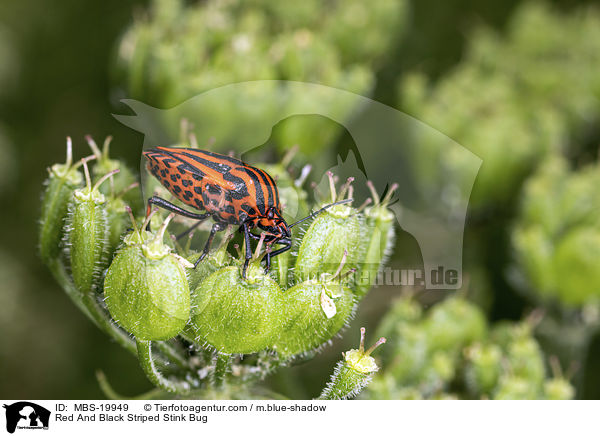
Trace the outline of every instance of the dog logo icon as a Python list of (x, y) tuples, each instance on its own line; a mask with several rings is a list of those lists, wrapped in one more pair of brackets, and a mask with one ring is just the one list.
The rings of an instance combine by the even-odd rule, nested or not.
[(17, 428), (22, 429), (48, 429), (50, 416), (50, 411), (43, 407), (31, 402), (22, 401), (8, 405), (4, 405), (6, 416), (6, 428), (9, 433), (14, 433)]

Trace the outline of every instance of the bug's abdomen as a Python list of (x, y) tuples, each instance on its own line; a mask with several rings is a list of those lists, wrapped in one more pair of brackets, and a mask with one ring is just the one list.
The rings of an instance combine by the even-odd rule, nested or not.
[(231, 157), (201, 150), (158, 147), (145, 151), (144, 155), (148, 158), (148, 169), (161, 183), (167, 190), (186, 204), (198, 209), (212, 213), (215, 220), (232, 224), (241, 224), (250, 218), (254, 219), (265, 215), (270, 207), (280, 210), (279, 194), (274, 180), (265, 171), (251, 166)]
[(176, 165), (166, 165), (153, 159), (150, 155), (147, 167), (151, 174), (158, 179), (167, 190), (186, 204), (200, 210), (206, 209), (203, 198), (203, 194), (204, 177), (199, 174), (191, 174), (181, 169)]
[(157, 178), (166, 189), (172, 194), (186, 204), (196, 209), (213, 213), (216, 220), (232, 224), (240, 224), (246, 219), (247, 215), (242, 208), (233, 205), (231, 192), (211, 182), (200, 174), (187, 172), (175, 165), (167, 166), (155, 161), (150, 156), (148, 164), (148, 169), (153, 176)]
[(232, 201), (232, 193), (228, 190), (224, 189), (218, 185), (205, 181), (202, 191), (202, 199), (204, 206), (207, 211), (212, 212), (214, 217), (220, 221), (232, 224), (242, 224), (246, 217), (240, 210), (235, 207)]

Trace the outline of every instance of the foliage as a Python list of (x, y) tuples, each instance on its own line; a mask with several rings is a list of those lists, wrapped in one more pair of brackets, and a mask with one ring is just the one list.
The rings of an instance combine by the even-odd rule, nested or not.
[[(142, 369), (157, 387), (174, 395), (200, 396), (213, 389), (222, 389), (223, 385), (248, 384), (263, 378), (277, 367), (288, 364), (319, 349), (334, 337), (350, 320), (374, 277), (363, 272), (377, 273), (387, 248), (385, 240), (393, 238), (393, 228), (387, 207), (395, 187), (381, 200), (373, 189), (374, 205), (359, 210), (350, 206), (352, 190), (350, 178), (337, 192), (334, 174), (328, 173), (331, 198), (323, 198), (319, 207), (347, 198), (348, 202), (330, 207), (317, 215), (296, 239), (297, 251), (280, 255), (272, 272), (265, 271), (262, 262), (267, 247), (260, 238), (244, 279), (241, 272), (244, 264), (243, 249), (235, 256), (228, 252), (231, 233), (194, 270), (193, 263), (200, 255), (192, 246), (192, 233), (183, 247), (176, 238), (165, 236), (174, 214), (164, 218), (154, 211), (139, 225), (130, 207), (111, 208), (112, 203), (122, 204), (123, 191), (115, 192), (116, 180), (104, 194), (100, 188), (118, 174), (126, 179), (119, 182), (137, 189), (131, 174), (122, 164), (105, 166), (106, 174), (87, 168), (91, 162), (102, 165), (97, 152), (73, 165), (70, 139), (67, 144), (67, 163), (52, 166), (43, 201), (43, 214), (40, 226), (40, 248), (44, 260), (61, 285), (82, 311), (124, 347), (137, 354)], [(369, 380), (355, 377), (353, 371), (336, 374), (336, 397), (354, 396)], [(114, 226), (121, 231), (118, 247), (107, 242)], [(355, 358), (352, 369), (371, 359), (370, 351)], [(124, 231), (122, 221), (129, 213), (133, 230)], [(369, 376), (378, 369), (374, 362), (362, 373)], [(167, 197), (167, 190), (157, 187), (157, 193)], [(111, 163), (106, 146), (103, 160)], [(148, 230), (158, 223), (160, 228), (155, 232)], [(97, 151), (94, 141), (88, 140), (93, 151)], [(358, 272), (363, 281), (353, 279)], [(182, 223), (191, 227), (194, 221)]]
[[(200, 2), (187, 7), (182, 0), (154, 0), (149, 15), (138, 18), (120, 42), (116, 69), (119, 83), (127, 90), (127, 96), (161, 108), (170, 108), (203, 92), (233, 83), (251, 80), (271, 80), (311, 82), (343, 89), (362, 95), (369, 95), (374, 87), (377, 67), (403, 28), (406, 5), (404, 0), (381, 0), (367, 5), (359, 0), (320, 2), (315, 0), (281, 3), (259, 0), (248, 2), (237, 0)], [(231, 105), (248, 110), (248, 118), (261, 120), (261, 114), (272, 113), (280, 101), (265, 101), (264, 96), (256, 102), (256, 96), (249, 92), (220, 99), (209, 111), (196, 109), (193, 116), (185, 115), (196, 123), (214, 117), (217, 121), (210, 124), (212, 135), (219, 139), (214, 146), (222, 149), (235, 142), (234, 131), (239, 130), (240, 122), (229, 115)], [(303, 152), (316, 155), (336, 138), (340, 130), (337, 125), (323, 118), (304, 119), (297, 117), (285, 122), (274, 134), (276, 142), (282, 151), (291, 144), (299, 144)], [(289, 96), (284, 84), (273, 84), (278, 90), (276, 100), (318, 99), (320, 107), (334, 109), (343, 114), (342, 118), (348, 118), (355, 108), (345, 107), (342, 102), (318, 94)]]
[(521, 211), (514, 228), (513, 237), (517, 267), (523, 274), (527, 287), (532, 296), (547, 302), (558, 301), (568, 307), (580, 307), (586, 304), (597, 304), (600, 299), (600, 276), (598, 272), (597, 263), (600, 252), (600, 194), (598, 190), (600, 183), (600, 175), (597, 164), (589, 165), (576, 171), (570, 170), (566, 160), (558, 156), (554, 156), (543, 163), (535, 175), (528, 180), (524, 188)]
[(382, 321), (378, 333), (386, 336), (387, 342), (382, 359), (384, 370), (376, 375), (364, 394), (364, 398), (377, 399), (476, 399), (480, 398), (499, 399), (572, 399), (575, 390), (558, 369), (552, 377), (547, 377), (545, 357), (538, 343), (532, 335), (533, 326), (531, 320), (518, 323), (505, 321), (489, 326), (481, 309), (458, 296), (450, 296), (423, 314), (420, 304), (408, 295), (398, 299)]
[[(523, 180), (545, 156), (569, 148), (577, 150), (600, 115), (600, 81), (595, 73), (600, 66), (600, 14), (594, 9), (583, 9), (571, 15), (560, 13), (541, 3), (527, 3), (520, 8), (511, 19), (505, 36), (483, 26), (471, 33), (464, 59), (438, 81), (429, 84), (424, 74), (413, 73), (401, 78), (398, 91), (401, 108), (447, 135), (483, 159), (483, 163), (470, 200), (470, 206), (476, 210), (507, 205), (518, 192)], [(443, 196), (449, 182), (460, 185), (465, 162), (433, 138), (417, 136), (411, 159), (417, 167), (416, 180), (436, 196)], [(569, 136), (578, 140), (570, 143)]]
[[(274, 78), (283, 80), (307, 80), (370, 95), (377, 84), (376, 98), (389, 102), (398, 78), (398, 106), (484, 158), (469, 207), (465, 232), (465, 284), (470, 283), (469, 300), (485, 301), (485, 312), (461, 300), (424, 309), (413, 301), (391, 307), (379, 331), (391, 342), (377, 351), (385, 356), (364, 398), (598, 398), (598, 236), (596, 161), (599, 117), (599, 14), (595, 7), (568, 5), (563, 11), (536, 1), (461, 4), (412, 2), (410, 15), (405, 10), (408, 2), (327, 2), (326, 14), (316, 2), (155, 1), (148, 14), (136, 12), (131, 27), (124, 29), (131, 4), (102, 2), (71, 11), (69, 2), (52, 8), (51, 15), (34, 3), (24, 15), (16, 6), (6, 8), (12, 35), (0, 32), (0, 193), (7, 210), (0, 266), (4, 287), (0, 298), (8, 310), (0, 317), (6, 343), (1, 351), (7, 372), (15, 375), (4, 386), (8, 396), (29, 391), (32, 396), (93, 396), (99, 393), (81, 368), (106, 368), (112, 380), (132, 392), (137, 368), (127, 368), (129, 356), (109, 348), (114, 344), (99, 338), (57, 297), (46, 272), (36, 266), (34, 243), (39, 242), (42, 259), (80, 310), (140, 360), (152, 381), (162, 387), (148, 396), (170, 397), (169, 390), (189, 392), (199, 398), (274, 398), (253, 382), (274, 371), (296, 374), (310, 389), (322, 382), (331, 363), (326, 352), (313, 357), (347, 324), (350, 312), (370, 326), (388, 309), (388, 292), (369, 292), (364, 311), (355, 304), (369, 290), (371, 282), (353, 282), (361, 271), (373, 277), (392, 242), (385, 210), (360, 213), (359, 226), (376, 227), (360, 258), (367, 266), (333, 286), (320, 276), (315, 284), (295, 280), (298, 250), (306, 237), (299, 233), (291, 255), (275, 257), (266, 296), (284, 293), (277, 305), (263, 306), (260, 291), (254, 297), (248, 314), (277, 314), (277, 328), (287, 332), (277, 336), (269, 324), (246, 350), (221, 331), (208, 331), (221, 303), (204, 298), (209, 292), (233, 307), (239, 293), (258, 289), (242, 284), (235, 270), (240, 266), (233, 241), (219, 247), (195, 270), (184, 268), (190, 298), (167, 320), (152, 312), (154, 295), (166, 289), (135, 288), (141, 293), (119, 295), (136, 299), (138, 312), (126, 308), (126, 298), (106, 300), (103, 284), (109, 267), (128, 266), (131, 254), (147, 262), (142, 246), (154, 238), (169, 250), (168, 261), (177, 276), (182, 262), (171, 254), (184, 254), (186, 262), (197, 260), (196, 245), (204, 234), (176, 245), (169, 234), (181, 231), (185, 224), (173, 218), (161, 239), (156, 236), (166, 216), (154, 216), (148, 240), (138, 241), (128, 253), (121, 238), (133, 225), (124, 208), (130, 205), (140, 227), (143, 206), (138, 188), (127, 189), (136, 178), (122, 161), (108, 157), (108, 147), (93, 150), (92, 182), (116, 169), (121, 170), (97, 188), (107, 202), (98, 206), (104, 223), (93, 233), (71, 232), (63, 219), (80, 226), (69, 212), (74, 189), (86, 189), (81, 165), (52, 166), (42, 205), (40, 231), (35, 231), (42, 168), (54, 160), (57, 134), (115, 131), (121, 143), (141, 142), (111, 118), (106, 77), (110, 43), (120, 38), (113, 71), (121, 88), (112, 90), (111, 97), (133, 97), (160, 107), (175, 105), (190, 96), (234, 81)], [(426, 190), (445, 209), (457, 186), (462, 188), (465, 162), (423, 132), (408, 132), (409, 152), (398, 172), (408, 173), (405, 189)], [(289, 119), (274, 128), (275, 147), (297, 144), (313, 166), (335, 147), (339, 129), (324, 120)], [(225, 119), (213, 148), (225, 149), (239, 134), (237, 120), (229, 115), (243, 99), (224, 101), (215, 107), (210, 119)], [(312, 205), (305, 187), (298, 188), (283, 164), (261, 165), (275, 176), (283, 197), (301, 199), (299, 209), (308, 214)], [(391, 267), (418, 268), (421, 259), (414, 241), (400, 231)], [(533, 308), (542, 308), (545, 316), (536, 326), (529, 321), (496, 323), (496, 319), (518, 319)], [(573, 381), (551, 365), (556, 354), (564, 367), (574, 362), (581, 367)], [(76, 251), (101, 242), (105, 256), (72, 259)], [(39, 332), (38, 349), (35, 362), (22, 345), (30, 331)], [(321, 266), (308, 256), (320, 249), (316, 246), (305, 254), (301, 267), (309, 272)], [(156, 340), (153, 331), (138, 331), (140, 320), (175, 339)], [(54, 376), (44, 383), (29, 375), (41, 364)], [(133, 277), (126, 268), (117, 273), (123, 280), (154, 284), (146, 275)], [(421, 74), (444, 57), (453, 68)], [(240, 329), (243, 325), (222, 316), (216, 320), (226, 329)], [(225, 350), (253, 351), (243, 357), (218, 358)], [(130, 158), (129, 165), (140, 157), (135, 147), (118, 151)], [(232, 281), (230, 288), (217, 290), (211, 277)], [(475, 18), (486, 25), (465, 32), (464, 23)], [(324, 272), (333, 276), (340, 265), (341, 252)], [(35, 32), (53, 29), (42, 48)], [(323, 329), (305, 337), (299, 333), (317, 324)], [(104, 378), (99, 379), (108, 396), (117, 397)], [(281, 368), (308, 359), (314, 366)], [(340, 380), (359, 383), (373, 376), (354, 378), (357, 374)], [(356, 261), (349, 252), (344, 268), (347, 272)], [(336, 315), (327, 318), (320, 297)], [(94, 27), (99, 16), (106, 15), (106, 26)], [(407, 35), (399, 48), (393, 44), (398, 35)], [(371, 150), (384, 163), (386, 155)], [(57, 59), (78, 59), (77, 65)], [(336, 102), (318, 100), (325, 107)], [(300, 312), (312, 302), (312, 311)]]

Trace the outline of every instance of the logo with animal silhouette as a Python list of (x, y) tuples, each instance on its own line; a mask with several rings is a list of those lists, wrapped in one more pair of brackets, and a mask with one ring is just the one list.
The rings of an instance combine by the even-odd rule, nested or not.
[[(326, 169), (336, 167), (336, 173), (342, 180), (349, 176), (369, 179), (374, 186), (384, 192), (396, 184), (396, 200), (390, 206), (399, 227), (417, 242), (423, 261), (422, 278), (426, 289), (460, 289), (462, 285), (462, 254), (464, 227), (471, 191), (482, 162), (480, 158), (442, 133), (414, 118), (380, 102), (340, 89), (313, 83), (271, 80), (258, 80), (229, 84), (198, 94), (171, 108), (159, 109), (135, 100), (121, 100), (135, 114), (113, 115), (122, 123), (144, 134), (144, 151), (176, 144), (187, 146), (187, 138), (177, 138), (183, 130), (190, 129), (196, 144), (210, 144), (210, 152), (232, 151), (245, 162), (254, 161), (248, 156), (266, 145), (284, 151), (296, 143), (314, 165), (313, 174), (324, 174)], [(443, 165), (444, 172), (433, 179), (427, 175), (445, 158), (460, 163), (457, 175), (452, 164)], [(331, 132), (320, 123), (293, 124), (315, 118), (330, 120)], [(285, 212), (295, 220), (302, 218), (293, 204), (285, 204)], [(355, 179), (355, 186), (364, 192), (354, 192), (358, 199), (369, 196), (365, 184)], [(416, 147), (426, 147), (427, 160), (412, 159)], [(153, 197), (153, 192), (142, 178), (145, 199)], [(188, 189), (187, 203), (194, 207), (198, 198)], [(173, 177), (158, 165), (155, 170), (160, 177)], [(140, 169), (143, 176), (146, 172), (147, 158), (142, 158)], [(329, 148), (327, 144), (343, 136), (344, 140)]]
[(14, 433), (16, 429), (48, 429), (50, 416), (51, 412), (43, 407), (31, 402), (21, 401), (8, 405), (4, 405), (6, 417), (6, 428), (9, 433)]

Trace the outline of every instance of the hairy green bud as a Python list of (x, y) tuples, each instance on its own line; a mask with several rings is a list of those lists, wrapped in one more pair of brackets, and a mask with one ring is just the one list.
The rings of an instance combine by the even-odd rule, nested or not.
[(110, 198), (106, 205), (106, 210), (108, 226), (108, 234), (106, 251), (109, 257), (112, 258), (122, 241), (122, 237), (129, 225), (129, 220), (127, 214), (125, 213), (126, 207), (125, 202), (120, 198)]
[(485, 318), (480, 309), (463, 299), (457, 298), (448, 298), (441, 303), (435, 306), (428, 315), (424, 323), (430, 345), (432, 349), (453, 350), (458, 349), (484, 337), (487, 328)]
[(545, 377), (545, 367), (540, 347), (535, 339), (529, 338), (518, 340), (510, 344), (507, 355), (511, 373), (516, 376), (522, 377), (528, 380), (532, 384), (540, 386)]
[(111, 195), (114, 197), (121, 197), (125, 203), (129, 204), (133, 210), (137, 212), (141, 211), (143, 206), (141, 197), (138, 191), (130, 189), (132, 185), (137, 184), (137, 178), (131, 170), (122, 162), (118, 160), (110, 158), (109, 153), (112, 137), (108, 136), (105, 140), (101, 150), (97, 145), (91, 136), (87, 135), (86, 140), (96, 158), (96, 164), (93, 169), (93, 175), (95, 178), (112, 171), (119, 170), (112, 179), (110, 185), (105, 185), (99, 188), (104, 195)]
[(104, 284), (105, 300), (111, 315), (118, 324), (138, 339), (145, 340), (167, 340), (181, 332), (189, 320), (190, 310), (190, 292), (184, 268), (193, 265), (173, 253), (162, 241), (165, 230), (172, 216), (165, 220), (155, 237), (148, 238), (146, 232), (137, 230), (126, 238), (124, 246), (116, 255), (107, 272)]
[(368, 180), (367, 184), (371, 191), (374, 205), (366, 208), (364, 212), (366, 217), (365, 228), (364, 232), (366, 249), (358, 273), (359, 278), (358, 283), (354, 291), (358, 299), (362, 299), (375, 282), (379, 271), (385, 262), (386, 259), (393, 246), (395, 233), (394, 226), (395, 216), (388, 208), (391, 199), (394, 192), (399, 185), (393, 184), (381, 202), (377, 193), (372, 183)]
[(108, 242), (108, 226), (106, 208), (106, 197), (99, 190), (99, 186), (116, 172), (108, 173), (92, 186), (86, 160), (83, 161), (87, 184), (85, 188), (76, 189), (69, 204), (69, 211), (67, 221), (67, 244), (73, 281), (80, 292), (85, 293), (92, 292), (97, 286), (100, 275), (108, 260), (106, 251)]
[(329, 382), (321, 394), (319, 399), (327, 400), (346, 399), (354, 397), (360, 393), (365, 386), (371, 381), (372, 377), (379, 369), (374, 359), (370, 354), (380, 345), (386, 342), (385, 338), (380, 338), (372, 347), (365, 351), (364, 346), (365, 330), (363, 326), (361, 329), (361, 339), (359, 349), (353, 349), (344, 353), (344, 359), (337, 364)]
[(509, 375), (502, 378), (499, 383), (497, 392), (493, 398), (497, 400), (530, 400), (539, 398), (539, 390), (537, 385), (522, 377)]
[(276, 282), (264, 273), (258, 262), (252, 262), (247, 271), (247, 280), (242, 279), (239, 266), (229, 266), (218, 270), (204, 279), (193, 292), (193, 308), (190, 326), (197, 343), (205, 342), (223, 353), (238, 353), (247, 354), (257, 352), (270, 346), (280, 323), (279, 301), (282, 291)]
[(46, 182), (46, 188), (42, 198), (41, 215), (41, 220), (39, 230), (39, 247), (42, 260), (47, 264), (53, 261), (59, 256), (61, 248), (61, 241), (64, 236), (64, 230), (65, 221), (68, 211), (68, 205), (75, 189), (81, 186), (83, 179), (80, 172), (77, 169), (78, 165), (72, 165), (72, 145), (71, 138), (67, 138), (67, 158), (65, 164), (56, 164), (49, 168), (49, 176)]
[(338, 283), (332, 283), (314, 281), (301, 283), (285, 291), (281, 299), (281, 309), (285, 315), (279, 331), (279, 336), (276, 340), (273, 347), (281, 355), (285, 357), (290, 356), (311, 350), (331, 339), (345, 325), (352, 314), (354, 304), (351, 290)]
[(600, 229), (593, 227), (584, 227), (570, 231), (557, 245), (553, 263), (557, 293), (560, 300), (569, 305), (580, 305), (590, 301), (600, 301), (600, 268), (598, 268), (598, 260), (600, 256)]
[[(239, 263), (235, 258), (228, 253), (227, 246), (231, 235), (227, 234), (218, 248), (208, 253), (202, 261), (198, 263), (196, 267), (192, 269), (188, 272), (188, 279), (190, 290), (195, 291), (203, 280), (219, 269)], [(201, 253), (196, 253), (188, 257), (188, 259), (193, 265), (201, 255)]]
[(575, 390), (573, 386), (569, 382), (569, 381), (563, 378), (553, 378), (545, 381), (543, 387), (544, 398), (551, 400), (572, 400), (575, 396)]
[(476, 344), (465, 350), (465, 356), (467, 360), (467, 365), (465, 371), (465, 381), (468, 388), (474, 395), (490, 395), (497, 384), (501, 374), (502, 354), (501, 348), (495, 344)]
[[(362, 257), (362, 235), (364, 227), (362, 222), (363, 218), (359, 214), (357, 210), (345, 204), (341, 204), (329, 208), (319, 214), (313, 221), (307, 230), (300, 245), (295, 266), (296, 277), (301, 280), (313, 279), (323, 273), (331, 274), (335, 272), (342, 258), (346, 257), (346, 269), (356, 268)], [(336, 194), (332, 173), (328, 172), (331, 194), (331, 203), (343, 199), (353, 179), (349, 179), (341, 190), (340, 195)]]
[[(309, 208), (307, 202), (307, 193), (302, 187), (312, 168), (309, 164), (303, 167), (299, 176), (295, 181), (292, 177), (291, 172), (287, 168), (293, 157), (299, 149), (296, 145), (288, 151), (279, 164), (265, 166), (265, 170), (277, 180), (277, 185), (281, 201), (282, 209), (284, 215), (287, 219), (296, 216), (305, 217), (309, 212)], [(295, 264), (295, 258), (290, 250), (273, 258), (271, 268), (280, 286), (285, 288), (294, 281), (291, 272)]]

